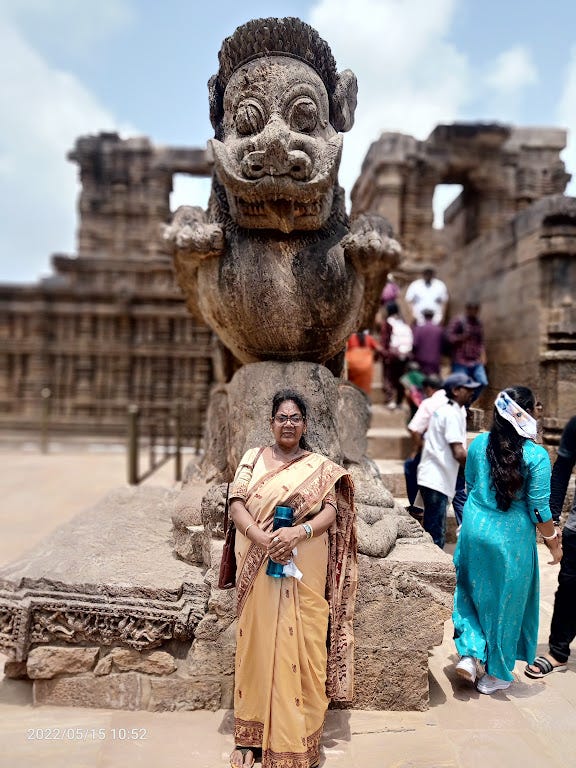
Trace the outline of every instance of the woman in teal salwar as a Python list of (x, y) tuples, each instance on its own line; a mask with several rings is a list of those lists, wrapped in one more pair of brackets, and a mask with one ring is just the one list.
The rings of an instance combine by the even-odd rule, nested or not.
[(536, 422), (533, 416), (535, 401), (533, 393), (527, 387), (515, 386), (500, 392), (495, 402), (493, 426), (490, 432), (479, 435), (470, 445), (465, 468), (468, 497), (464, 509), (462, 526), (454, 557), (457, 577), (453, 616), (455, 644), (461, 658), (456, 667), (458, 676), (475, 683), (478, 660), (485, 665), (485, 673), (477, 683), (478, 691), (488, 694), (508, 688), (513, 680), (512, 671), (518, 658), (532, 664), (536, 654), (539, 610), (539, 579), (536, 528), (540, 530), (556, 564), (561, 559), (561, 540), (553, 524), (549, 507), (551, 466), (546, 450), (533, 442), (536, 435)]

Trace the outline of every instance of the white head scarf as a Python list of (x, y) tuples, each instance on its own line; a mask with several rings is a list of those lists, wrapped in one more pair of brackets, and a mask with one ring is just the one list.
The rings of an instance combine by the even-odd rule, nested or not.
[(535, 419), (523, 409), (508, 395), (502, 390), (498, 395), (495, 401), (495, 406), (499, 414), (512, 425), (517, 433), (522, 436), (533, 440), (537, 434), (537, 423)]

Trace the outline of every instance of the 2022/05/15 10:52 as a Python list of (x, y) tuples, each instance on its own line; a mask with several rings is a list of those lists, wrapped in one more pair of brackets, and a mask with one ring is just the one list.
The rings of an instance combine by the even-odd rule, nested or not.
[(74, 741), (95, 740), (103, 740), (108, 739), (124, 741), (131, 740), (146, 740), (148, 737), (147, 728), (132, 728), (114, 727), (108, 728), (102, 727), (98, 728), (92, 727), (46, 727), (44, 728), (28, 728), (26, 731), (26, 740), (31, 741), (66, 740)]

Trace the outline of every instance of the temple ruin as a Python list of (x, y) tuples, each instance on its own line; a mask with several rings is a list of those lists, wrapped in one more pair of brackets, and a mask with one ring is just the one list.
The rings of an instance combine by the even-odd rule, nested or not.
[(210, 162), (205, 150), (154, 147), (147, 138), (122, 139), (113, 132), (79, 138), (68, 158), (78, 164), (81, 184), (77, 256), (55, 255), (52, 260), (54, 275), (32, 286), (0, 285), (0, 424), (4, 429), (37, 430), (44, 405), (42, 395), (49, 395), (50, 433), (124, 436), (128, 404), (137, 403), (145, 420), (153, 421), (169, 414), (177, 401), (187, 404), (186, 436), (192, 437), (206, 408), (209, 387), (214, 380), (213, 335), (204, 323), (188, 314), (160, 233), (160, 225), (170, 220), (170, 197), (175, 173), (210, 176)]
[[(437, 126), (424, 142), (400, 133), (385, 133), (370, 147), (351, 196), (353, 213), (373, 211), (389, 217), (406, 255), (405, 269), (413, 274), (423, 262), (433, 263), (450, 291), (449, 314), (460, 312), (468, 296), (481, 302), (487, 345), (489, 387), (484, 398), (488, 403), (498, 390), (513, 383), (522, 383), (534, 389), (544, 404), (544, 443), (557, 444), (562, 427), (576, 409), (576, 200), (563, 194), (570, 177), (559, 155), (566, 145), (566, 131), (554, 128), (519, 128), (506, 125), (457, 123)], [(460, 184), (463, 190), (445, 212), (443, 229), (434, 229), (432, 203), (435, 187), (441, 184)]]

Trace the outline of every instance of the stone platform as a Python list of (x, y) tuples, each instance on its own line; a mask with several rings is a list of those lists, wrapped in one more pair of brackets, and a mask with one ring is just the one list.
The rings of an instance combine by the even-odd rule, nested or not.
[[(0, 647), (8, 657), (6, 676), (30, 678), (35, 703), (127, 709), (168, 710), (216, 709), (232, 707), (235, 624), (235, 593), (214, 587), (223, 541), (192, 525), (192, 536), (204, 536), (204, 565), (194, 565), (175, 557), (171, 522), (180, 493), (176, 490), (145, 487), (118, 489), (52, 533), (24, 557), (0, 569)], [(355, 615), (356, 696), (351, 706), (361, 709), (424, 710), (428, 705), (428, 651), (442, 641), (443, 623), (450, 616), (454, 579), (451, 559), (432, 544), (428, 536), (401, 519), (398, 542), (387, 557), (359, 556), (359, 590)], [(199, 505), (204, 488), (197, 488), (197, 493), (188, 494), (189, 503)]]

